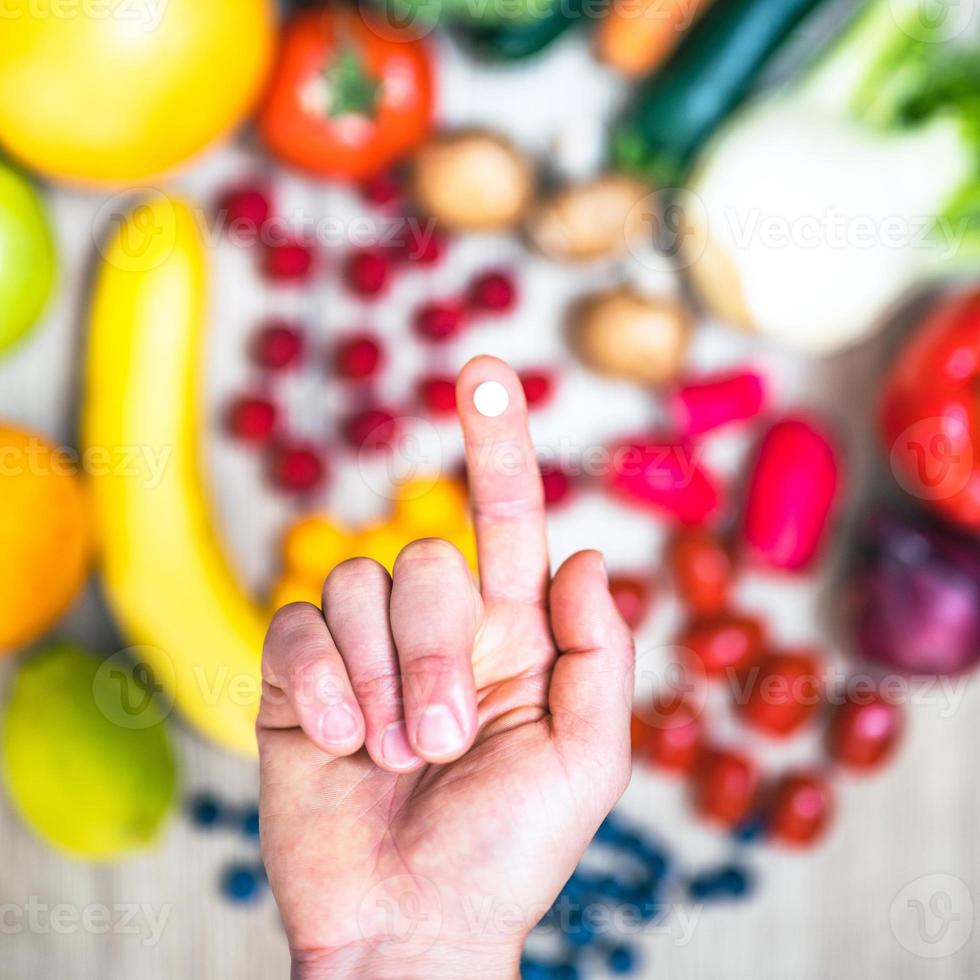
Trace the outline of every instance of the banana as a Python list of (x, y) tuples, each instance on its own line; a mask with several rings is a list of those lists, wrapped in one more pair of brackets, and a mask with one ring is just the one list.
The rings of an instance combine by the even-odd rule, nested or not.
[(82, 432), (100, 536), (105, 590), (116, 619), (182, 715), (201, 732), (222, 745), (249, 754), (255, 754), (254, 722), (261, 690), (260, 662), (265, 616), (240, 587), (226, 561), (210, 520), (200, 455), (202, 365), (207, 314), (208, 265), (199, 229), (189, 203), (158, 194), (126, 215), (102, 248), (91, 307), (83, 409)]

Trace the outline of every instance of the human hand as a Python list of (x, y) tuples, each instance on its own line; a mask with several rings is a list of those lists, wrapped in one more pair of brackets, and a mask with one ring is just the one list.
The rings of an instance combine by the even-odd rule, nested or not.
[[(633, 684), (633, 641), (610, 596), (604, 563), (597, 552), (579, 552), (550, 576), (542, 489), (520, 381), (506, 363), (480, 356), (463, 367), (457, 385), (479, 554), (479, 587), (460, 552), (441, 539), (416, 540), (399, 554), (392, 577), (373, 559), (355, 558), (334, 568), (323, 587), (323, 611), (303, 602), (281, 608), (270, 627), (263, 654), (263, 700), (257, 727), (261, 764), (261, 834), (263, 855), (289, 940), (296, 980), (330, 977), (515, 977), (525, 936), (557, 896), (595, 832), (628, 783), (630, 771), (629, 723)], [(509, 404), (499, 416), (486, 418), (474, 407), (474, 390), (487, 381), (504, 386)]]

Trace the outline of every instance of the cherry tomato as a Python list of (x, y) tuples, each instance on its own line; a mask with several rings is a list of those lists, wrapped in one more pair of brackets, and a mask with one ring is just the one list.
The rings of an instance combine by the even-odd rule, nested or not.
[(799, 846), (806, 846), (816, 842), (825, 832), (834, 811), (834, 798), (828, 782), (821, 775), (810, 773), (789, 773), (782, 777), (776, 787), (768, 815), (767, 828), (770, 836), (784, 843)]
[(682, 531), (674, 539), (669, 550), (669, 556), (679, 597), (693, 614), (699, 616), (717, 616), (723, 612), (727, 604), (733, 572), (733, 562), (729, 551), (718, 536), (706, 530), (693, 528)]
[(714, 749), (703, 754), (694, 777), (693, 791), (694, 805), (698, 812), (709, 819), (731, 826), (742, 822), (749, 814), (755, 801), (759, 783), (758, 769), (751, 759), (733, 750)]
[(371, 27), (364, 14), (332, 9), (295, 15), (285, 27), (278, 63), (265, 102), (258, 115), (258, 130), (269, 151), (286, 162), (319, 176), (356, 181), (372, 177), (419, 146), (430, 130), (433, 104), (434, 73), (425, 43), (414, 39), (394, 39), (391, 26)]
[(837, 708), (831, 721), (828, 733), (828, 752), (833, 759), (845, 766), (860, 770), (871, 770), (884, 763), (892, 753), (900, 739), (903, 725), (901, 708), (876, 693), (851, 697)]
[(785, 736), (794, 732), (814, 714), (822, 698), (822, 673), (820, 659), (807, 653), (769, 653), (762, 657), (756, 668), (746, 672), (742, 689), (746, 696), (741, 706), (742, 717), (748, 724), (771, 735)]
[(622, 618), (631, 629), (636, 629), (648, 615), (652, 602), (652, 589), (648, 579), (634, 576), (618, 575), (610, 578), (609, 590)]
[(676, 641), (678, 646), (685, 648), (696, 666), (700, 666), (708, 677), (723, 676), (730, 671), (741, 671), (755, 662), (761, 652), (764, 640), (763, 626), (759, 620), (750, 616), (729, 614), (715, 618), (695, 621), (686, 628)]
[(639, 757), (658, 767), (675, 772), (688, 773), (694, 770), (700, 758), (703, 740), (703, 723), (699, 712), (686, 700), (676, 697), (665, 697), (656, 700), (649, 706), (634, 710), (632, 721), (632, 741), (634, 752)]

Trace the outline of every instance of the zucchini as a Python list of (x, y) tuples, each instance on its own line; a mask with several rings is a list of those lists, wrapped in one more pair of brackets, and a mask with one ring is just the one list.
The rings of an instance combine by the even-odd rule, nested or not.
[(581, 0), (554, 0), (547, 11), (530, 17), (511, 19), (494, 23), (473, 22), (460, 27), (459, 32), (462, 41), (480, 58), (492, 61), (519, 61), (539, 53), (549, 46), (582, 18), (583, 12)]
[(662, 70), (644, 82), (612, 135), (611, 153), (616, 166), (665, 188), (681, 186), (695, 154), (733, 109), (746, 97), (759, 72), (796, 25), (808, 12), (829, 0), (716, 0), (697, 23)]

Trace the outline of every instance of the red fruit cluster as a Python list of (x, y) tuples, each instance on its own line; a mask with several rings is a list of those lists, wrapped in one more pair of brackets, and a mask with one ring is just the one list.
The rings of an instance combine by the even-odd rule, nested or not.
[[(676, 593), (692, 617), (675, 642), (683, 650), (681, 666), (689, 677), (728, 681), (739, 720), (768, 737), (786, 738), (799, 732), (827, 709), (823, 660), (811, 650), (780, 651), (769, 648), (764, 625), (758, 618), (733, 611), (731, 599), (736, 569), (731, 550), (723, 538), (703, 529), (684, 529), (675, 536), (667, 551)], [(732, 828), (758, 815), (769, 837), (787, 845), (804, 846), (816, 842), (829, 826), (835, 806), (829, 773), (814, 769), (787, 772), (769, 786), (754, 758), (737, 747), (714, 745), (708, 735), (706, 718), (686, 697), (660, 698), (634, 709), (633, 742), (636, 756), (661, 769), (690, 776), (693, 807), (703, 818)], [(825, 749), (831, 761), (851, 771), (867, 771), (881, 765), (893, 752), (901, 734), (900, 708), (876, 692), (850, 693), (829, 715)]]

